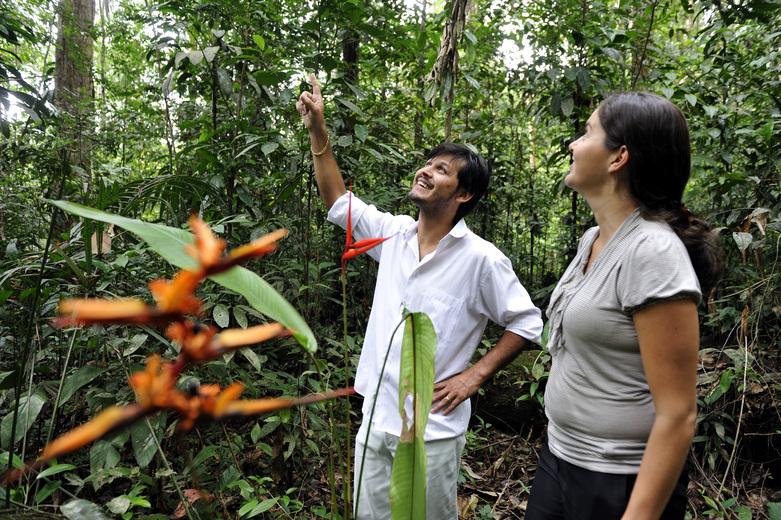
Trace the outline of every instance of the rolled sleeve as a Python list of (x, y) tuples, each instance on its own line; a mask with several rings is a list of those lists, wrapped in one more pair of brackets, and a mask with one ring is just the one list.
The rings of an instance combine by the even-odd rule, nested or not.
[(493, 261), (491, 267), (487, 269), (480, 284), (482, 299), (486, 314), (492, 321), (504, 327), (508, 331), (512, 332), (526, 339), (535, 344), (540, 344), (543, 327), (540, 309), (534, 305), (528, 293), (521, 284), (513, 270), (509, 259), (503, 257)]

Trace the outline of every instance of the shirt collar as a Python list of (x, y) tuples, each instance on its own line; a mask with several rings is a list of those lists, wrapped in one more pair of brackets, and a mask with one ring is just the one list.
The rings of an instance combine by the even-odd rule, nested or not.
[[(462, 217), (456, 224), (449, 232), (445, 237), (449, 236), (453, 236), (455, 238), (461, 238), (469, 233), (469, 229), (465, 222), (465, 221)], [(408, 227), (404, 232), (405, 237), (409, 238), (417, 233), (419, 223), (418, 223), (417, 219), (413, 224)]]

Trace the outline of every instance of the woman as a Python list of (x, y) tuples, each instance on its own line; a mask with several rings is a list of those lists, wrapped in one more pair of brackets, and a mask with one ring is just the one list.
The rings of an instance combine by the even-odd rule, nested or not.
[(598, 225), (584, 233), (576, 256), (555, 289), (547, 313), (550, 320), (549, 349), (553, 361), (545, 393), (548, 439), (541, 452), (525, 520), (574, 519), (684, 519), (688, 478), (684, 467), (696, 420), (696, 376), (699, 339), (697, 305), (716, 283), (720, 269), (715, 237), (704, 222), (696, 219), (680, 202), (690, 174), (690, 144), (687, 124), (681, 111), (666, 99), (649, 93), (635, 92), (612, 95), (598, 107), (586, 124), (586, 134), (571, 144), (572, 164), (564, 182), (583, 196), (593, 211)]

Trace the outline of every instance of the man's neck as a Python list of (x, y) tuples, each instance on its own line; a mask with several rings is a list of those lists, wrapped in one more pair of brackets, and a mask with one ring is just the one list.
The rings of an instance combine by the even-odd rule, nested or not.
[(419, 261), (436, 249), (439, 243), (454, 227), (452, 214), (449, 218), (442, 215), (435, 218), (427, 217), (425, 214), (421, 213), (418, 220), (418, 226), (417, 230), (419, 249)]

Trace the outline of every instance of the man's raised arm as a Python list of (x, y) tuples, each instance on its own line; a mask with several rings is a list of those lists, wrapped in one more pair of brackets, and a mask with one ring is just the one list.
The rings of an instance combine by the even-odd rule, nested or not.
[(312, 85), (312, 92), (304, 91), (296, 104), (296, 108), (301, 115), (305, 126), (309, 132), (316, 180), (323, 202), (329, 210), (334, 202), (346, 192), (345, 184), (338, 166), (332, 153), (330, 139), (324, 122), (324, 103), (319, 84), (314, 72), (309, 77)]

